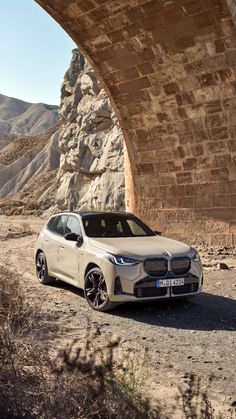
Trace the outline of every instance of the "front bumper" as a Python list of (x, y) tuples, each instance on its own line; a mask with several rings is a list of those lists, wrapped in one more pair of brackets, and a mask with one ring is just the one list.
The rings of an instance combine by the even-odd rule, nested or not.
[[(181, 278), (184, 278), (184, 285), (177, 286), (159, 287), (156, 286), (156, 282), (157, 278), (150, 277), (145, 271), (142, 264), (140, 265), (124, 269), (123, 267), (118, 267), (116, 270), (116, 274), (113, 285), (110, 289), (110, 293), (109, 297), (111, 301), (118, 302), (139, 301), (143, 301), (165, 299), (175, 298), (195, 295), (202, 291), (203, 279), (203, 271), (201, 262), (192, 262), (190, 269), (186, 275), (182, 275)], [(165, 279), (178, 278), (169, 272)]]

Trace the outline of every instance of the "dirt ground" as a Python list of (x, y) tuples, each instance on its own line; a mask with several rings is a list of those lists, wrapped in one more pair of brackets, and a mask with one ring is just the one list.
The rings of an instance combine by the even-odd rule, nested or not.
[[(220, 261), (229, 264), (230, 270), (220, 270), (210, 267), (208, 254), (206, 258), (209, 268), (205, 268), (204, 281), (204, 292), (188, 302), (174, 301), (128, 304), (118, 307), (111, 313), (96, 313), (88, 307), (81, 291), (71, 286), (58, 283), (52, 286), (42, 286), (36, 282), (33, 255), (33, 249), (36, 236), (44, 223), (43, 218), (18, 216), (0, 216), (0, 263), (19, 273), (29, 302), (39, 307), (44, 312), (45, 324), (38, 332), (39, 339), (53, 349), (60, 347), (70, 340), (76, 338), (80, 339), (85, 336), (88, 323), (96, 332), (98, 338), (120, 337), (123, 354), (133, 348), (140, 359), (146, 351), (149, 360), (148, 373), (149, 378), (145, 385), (151, 398), (157, 398), (163, 402), (175, 403), (174, 398), (178, 387), (184, 383), (186, 373), (193, 373), (200, 377), (203, 385), (207, 385), (211, 376), (209, 395), (215, 409), (222, 412), (225, 419), (230, 417), (230, 406), (236, 406), (236, 364), (235, 360), (236, 348), (236, 259), (231, 255), (228, 260), (221, 257)], [(34, 233), (21, 238), (19, 231), (27, 231), (30, 226)], [(232, 417), (236, 417), (234, 411)]]

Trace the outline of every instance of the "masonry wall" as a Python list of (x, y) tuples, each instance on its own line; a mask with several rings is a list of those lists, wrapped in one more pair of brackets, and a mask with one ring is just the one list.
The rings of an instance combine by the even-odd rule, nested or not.
[(37, 1), (55, 18), (75, 41), (94, 67), (110, 97), (122, 128), (128, 152), (127, 177), (127, 206), (155, 228), (173, 236), (193, 241), (205, 241), (215, 244), (236, 244), (236, 35), (233, 17), (235, 13), (235, 1), (217, 0), (126, 0), (67, 0)]

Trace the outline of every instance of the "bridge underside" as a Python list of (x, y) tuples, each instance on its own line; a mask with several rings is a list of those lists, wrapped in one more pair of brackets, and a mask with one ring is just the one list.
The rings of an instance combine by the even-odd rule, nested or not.
[(233, 18), (236, 10), (235, 0), (85, 0), (36, 0), (59, 23), (72, 38), (94, 67), (110, 98), (122, 128), (128, 152), (126, 167), (127, 207), (156, 228), (176, 237), (219, 244), (236, 245), (236, 34)]

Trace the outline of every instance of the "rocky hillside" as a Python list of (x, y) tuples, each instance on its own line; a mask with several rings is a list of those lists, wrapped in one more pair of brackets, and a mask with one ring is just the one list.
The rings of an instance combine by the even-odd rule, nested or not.
[(123, 144), (123, 138), (119, 125), (108, 98), (96, 79), (94, 71), (79, 51), (74, 49), (70, 67), (66, 73), (61, 89), (61, 103), (59, 109), (59, 113), (63, 122), (63, 127), (59, 134), (60, 166), (58, 174), (59, 189), (56, 198), (57, 207), (61, 209), (69, 208), (74, 209), (124, 209)]
[(49, 105), (42, 103), (34, 104), (0, 94), (0, 137), (13, 136), (24, 134), (34, 134), (39, 133), (58, 122), (58, 107), (53, 105)]
[(8, 198), (22, 200), (28, 203), (31, 202), (44, 209), (54, 205), (55, 194), (51, 193), (56, 189), (56, 182), (55, 180), (59, 164), (58, 135), (59, 123), (39, 134), (20, 136), (11, 141), (7, 146), (0, 151), (0, 198)]
[[(35, 135), (28, 134), (14, 137), (9, 144), (6, 138), (6, 134), (0, 129), (0, 164), (0, 198), (8, 198), (36, 202), (42, 210), (50, 208), (50, 212), (65, 209), (124, 209), (123, 145), (123, 140), (120, 128), (107, 96), (97, 81), (94, 71), (81, 54), (77, 48), (73, 52), (72, 60), (61, 87), (61, 101), (59, 110), (60, 122), (47, 130)], [(36, 122), (34, 126), (40, 126)], [(28, 127), (33, 125), (29, 122)]]
[[(29, 103), (2, 95), (0, 95), (0, 198), (22, 199), (28, 202), (33, 202), (40, 206), (43, 201), (43, 197), (47, 194), (46, 203), (46, 207), (54, 204), (53, 195), (51, 192), (51, 183), (55, 184), (55, 172), (58, 168), (59, 164), (59, 155), (57, 137), (55, 134), (60, 127), (58, 111), (58, 107), (53, 105), (47, 105), (42, 103), (36, 104)], [(43, 194), (41, 189), (43, 183)]]

